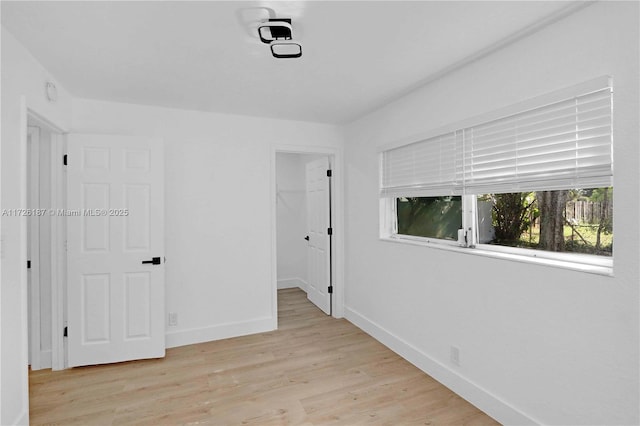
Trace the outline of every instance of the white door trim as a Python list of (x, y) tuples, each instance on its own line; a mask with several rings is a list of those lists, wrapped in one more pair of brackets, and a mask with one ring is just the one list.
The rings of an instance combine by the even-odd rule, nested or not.
[[(52, 277), (51, 300), (52, 354), (51, 358), (53, 370), (61, 370), (67, 367), (63, 332), (66, 322), (66, 308), (65, 304), (66, 282), (66, 217), (59, 215), (52, 215), (50, 227), (51, 233), (51, 273)], [(52, 133), (51, 142), (51, 208), (57, 210), (64, 209), (66, 205), (66, 171), (62, 161), (63, 157), (66, 152), (66, 141), (63, 133)]]
[[(64, 327), (64, 285), (66, 277), (66, 255), (65, 248), (66, 219), (62, 216), (51, 214), (51, 270), (52, 274), (51, 287), (51, 334), (52, 342), (51, 361), (53, 370), (61, 370), (66, 367), (63, 331)], [(65, 151), (64, 136), (67, 131), (28, 107), (25, 102), (23, 106), (24, 122), (23, 126), (25, 134), (23, 140), (25, 155), (21, 170), (23, 185), (21, 185), (22, 195), (26, 201), (27, 193), (26, 181), (27, 174), (26, 159), (27, 131), (27, 123), (32, 123), (41, 128), (46, 128), (51, 134), (51, 209), (61, 209), (65, 207), (64, 192), (64, 167), (62, 163), (62, 157)], [(26, 265), (26, 247), (27, 237), (26, 229), (22, 236), (22, 243), (25, 248), (25, 267)], [(25, 272), (23, 286), (26, 290), (27, 284)]]
[[(40, 254), (39, 250), (40, 230), (40, 218), (36, 216), (27, 216), (28, 242), (27, 261), (31, 265), (27, 273), (29, 286), (28, 290), (29, 304), (29, 356), (32, 370), (38, 370), (42, 369), (41, 360), (41, 325), (40, 278)], [(27, 173), (28, 197), (27, 208), (32, 209), (40, 207), (39, 192), (39, 182), (40, 174), (39, 169), (40, 149), (40, 127), (28, 125), (27, 136)]]
[(332, 198), (331, 203), (333, 219), (333, 256), (332, 269), (334, 293), (333, 317), (341, 319), (344, 315), (344, 239), (345, 234), (344, 225), (344, 177), (343, 154), (342, 148), (336, 147), (288, 145), (272, 144), (271, 150), (270, 196), (271, 202), (271, 260), (272, 312), (273, 328), (277, 329), (277, 217), (276, 156), (279, 153), (310, 154), (329, 155), (333, 173), (331, 181), (332, 189)]

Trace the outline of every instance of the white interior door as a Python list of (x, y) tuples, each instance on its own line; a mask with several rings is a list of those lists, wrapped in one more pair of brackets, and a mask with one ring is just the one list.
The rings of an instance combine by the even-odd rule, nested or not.
[(162, 141), (136, 137), (105, 135), (71, 134), (68, 138), (67, 194), (68, 314), (68, 363), (70, 367), (84, 365), (109, 363), (137, 359), (164, 357), (165, 352), (164, 299), (164, 155)]
[(330, 226), (330, 203), (329, 180), (327, 173), (329, 169), (329, 157), (325, 157), (306, 164), (307, 225), (308, 229), (308, 289), (307, 293), (308, 299), (326, 313), (330, 315), (330, 296), (328, 290), (330, 283), (330, 266), (329, 237), (328, 230)]

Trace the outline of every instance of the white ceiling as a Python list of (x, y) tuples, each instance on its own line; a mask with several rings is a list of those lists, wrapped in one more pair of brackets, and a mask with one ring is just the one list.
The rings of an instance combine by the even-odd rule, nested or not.
[[(30, 2), (1, 1), (2, 24), (76, 97), (219, 112), (331, 123), (345, 123), (375, 109), (438, 75), (441, 71), (522, 31), (563, 13), (576, 4), (554, 1), (469, 2), (451, 1), (262, 1), (60, 2), (56, 1)], [(301, 59), (275, 59), (257, 37), (256, 23), (269, 17), (293, 18), (293, 36), (304, 44)]]

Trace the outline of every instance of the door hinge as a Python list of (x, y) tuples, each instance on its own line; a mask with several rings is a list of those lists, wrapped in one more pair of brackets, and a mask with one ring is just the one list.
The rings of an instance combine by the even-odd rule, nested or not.
[(63, 332), (63, 337), (68, 337), (68, 328), (69, 327), (65, 326)]
[(68, 165), (68, 158), (67, 154), (64, 154), (63, 157), (63, 165), (66, 165), (64, 166)]
[(31, 261), (29, 260), (27, 260), (27, 269), (30, 269), (31, 267)]
[(328, 169), (330, 170), (327, 170), (327, 177), (332, 177), (332, 170)]
[(331, 294), (333, 293), (333, 286), (329, 286), (328, 289), (328, 293)]
[(329, 234), (327, 235), (332, 235), (333, 233), (333, 232), (332, 228), (328, 228), (327, 233)]

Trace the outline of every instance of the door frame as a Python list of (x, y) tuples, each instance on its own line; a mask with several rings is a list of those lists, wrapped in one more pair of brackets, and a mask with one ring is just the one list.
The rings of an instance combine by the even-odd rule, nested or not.
[(329, 157), (332, 171), (331, 186), (331, 204), (333, 235), (332, 261), (331, 272), (333, 279), (333, 318), (340, 318), (344, 316), (344, 248), (345, 233), (344, 224), (344, 177), (343, 154), (341, 147), (287, 145), (272, 144), (271, 151), (270, 193), (271, 207), (271, 272), (273, 329), (278, 329), (277, 290), (277, 195), (276, 174), (277, 170), (276, 159), (278, 153), (293, 154), (312, 154), (325, 155)]
[[(51, 327), (51, 364), (52, 370), (61, 370), (66, 367), (65, 346), (63, 333), (65, 321), (65, 309), (66, 256), (65, 245), (66, 221), (64, 217), (54, 214), (49, 214), (51, 221)], [(23, 133), (21, 137), (21, 153), (20, 157), (21, 180), (20, 184), (21, 204), (26, 206), (29, 192), (27, 185), (28, 163), (27, 148), (28, 126), (33, 125), (46, 129), (51, 135), (51, 208), (55, 210), (64, 208), (65, 202), (64, 167), (61, 159), (65, 152), (65, 136), (67, 131), (27, 106), (26, 102), (23, 97), (21, 108), (21, 126)], [(28, 240), (27, 227), (27, 218), (23, 217), (21, 221), (21, 259), (24, 266), (24, 272), (21, 276), (21, 287), (27, 291), (27, 273), (26, 268)], [(25, 319), (36, 314), (32, 312), (33, 301), (29, 299), (25, 315)]]
[[(41, 316), (40, 273), (40, 229), (39, 216), (27, 216), (27, 223), (27, 265), (28, 289), (29, 345), (29, 357), (32, 370), (38, 370), (42, 369), (41, 356)], [(40, 172), (39, 168), (40, 158), (40, 148), (42, 128), (28, 120), (27, 138), (27, 171), (28, 175), (27, 184), (27, 208), (33, 209), (39, 205)]]

